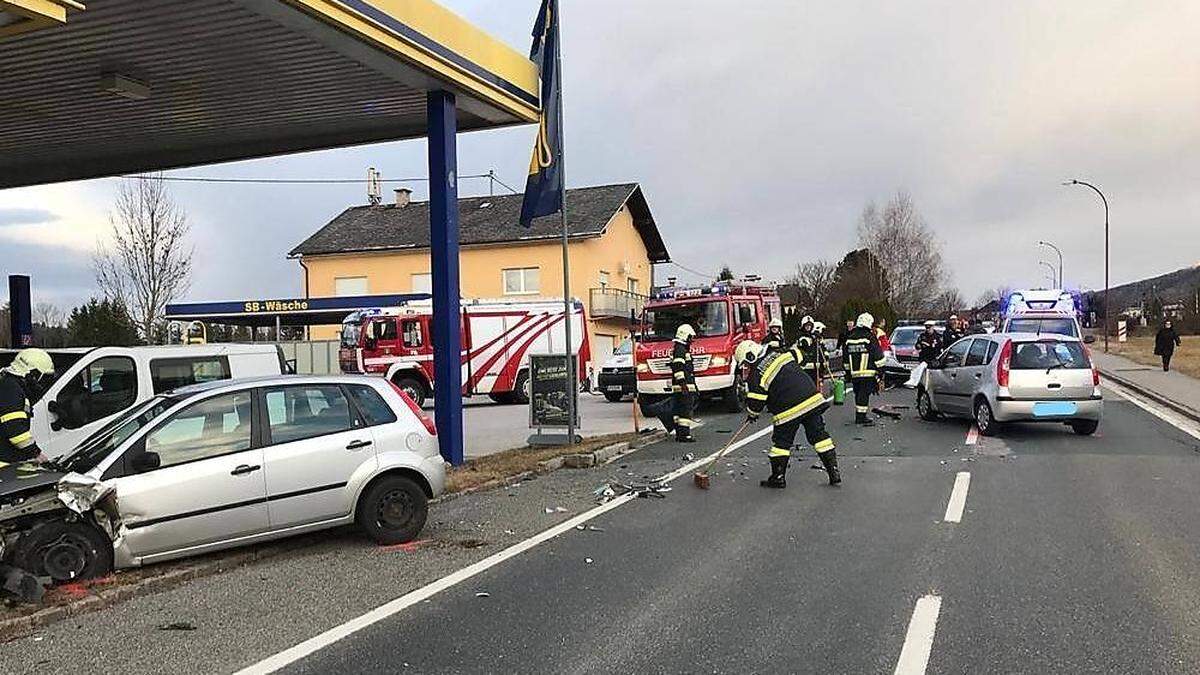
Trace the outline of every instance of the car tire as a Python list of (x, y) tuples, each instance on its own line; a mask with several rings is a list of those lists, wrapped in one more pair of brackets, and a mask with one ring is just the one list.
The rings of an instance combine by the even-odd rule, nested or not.
[(426, 523), (428, 512), (428, 499), (422, 488), (410, 478), (398, 475), (388, 475), (372, 483), (360, 499), (356, 514), (356, 521), (367, 536), (380, 545), (390, 545), (410, 542), (418, 536)]
[(742, 380), (740, 375), (736, 375), (732, 386), (723, 391), (721, 395), (721, 404), (724, 411), (731, 413), (738, 413), (743, 412), (746, 408), (746, 388)]
[(918, 389), (916, 405), (918, 413), (921, 419), (927, 421), (936, 421), (940, 418), (940, 414), (933, 406), (931, 398), (927, 390), (923, 388)]
[(528, 404), (530, 399), (529, 384), (529, 374), (528, 370), (521, 370), (517, 376), (514, 385), (514, 389), (509, 396), (509, 402), (523, 405)]
[(426, 400), (428, 393), (423, 383), (414, 378), (406, 376), (400, 376), (394, 379), (397, 386), (407, 394), (414, 402), (418, 407), (422, 407)]
[(604, 392), (604, 396), (607, 401), (611, 403), (615, 403), (619, 402), (623, 399), (625, 394), (622, 392)]
[(1097, 431), (1099, 424), (1099, 420), (1075, 420), (1068, 423), (1076, 435), (1089, 436), (1093, 434)]
[(974, 409), (974, 420), (980, 434), (984, 436), (995, 436), (999, 434), (1000, 430), (1000, 423), (996, 421), (991, 407), (987, 400), (983, 398), (976, 399)]
[(56, 584), (103, 576), (113, 570), (113, 548), (108, 536), (96, 527), (84, 522), (45, 521), (36, 525), (18, 539), (13, 547), (11, 560), (14, 565), (36, 576), (50, 577)]
[(488, 394), (489, 399), (498, 404), (505, 405), (514, 403), (511, 392), (500, 393)]

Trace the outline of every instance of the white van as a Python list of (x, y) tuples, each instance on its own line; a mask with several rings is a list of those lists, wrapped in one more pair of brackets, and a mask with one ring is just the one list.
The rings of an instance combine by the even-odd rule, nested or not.
[[(280, 348), (269, 344), (209, 344), (201, 345), (80, 348), (48, 350), (55, 363), (57, 377), (44, 396), (33, 406), (32, 431), (35, 441), (46, 456), (52, 458), (68, 452), (118, 414), (160, 393), (187, 385), (218, 380), (283, 374), (288, 370)], [(6, 349), (0, 356), (0, 367), (8, 365), (17, 352)]]

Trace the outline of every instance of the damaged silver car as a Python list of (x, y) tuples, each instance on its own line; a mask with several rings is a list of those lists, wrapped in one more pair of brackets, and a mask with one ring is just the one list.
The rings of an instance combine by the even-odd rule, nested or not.
[(66, 456), (42, 465), (25, 464), (0, 467), (0, 560), (33, 575), (59, 582), (102, 575), (115, 567), (137, 566), (356, 522), (376, 542), (392, 544), (413, 540), (425, 524), (428, 500), (442, 492), (446, 475), (432, 422), (400, 391), (385, 379), (350, 376), (284, 377), (199, 384), (148, 400), (107, 425)]

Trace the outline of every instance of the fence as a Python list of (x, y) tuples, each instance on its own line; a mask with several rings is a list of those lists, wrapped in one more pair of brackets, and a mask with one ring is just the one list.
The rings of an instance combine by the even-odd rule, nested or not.
[(275, 343), (281, 347), (286, 360), (295, 364), (295, 370), (296, 374), (316, 375), (337, 374), (341, 373), (338, 359), (339, 343), (336, 339), (327, 341), (288, 341)]

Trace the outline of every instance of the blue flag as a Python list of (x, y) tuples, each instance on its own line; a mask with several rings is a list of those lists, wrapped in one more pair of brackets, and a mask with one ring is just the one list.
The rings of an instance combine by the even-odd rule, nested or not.
[(563, 206), (564, 179), (562, 163), (562, 137), (561, 84), (559, 68), (559, 29), (558, 0), (543, 0), (533, 32), (534, 39), (530, 58), (539, 64), (541, 79), (540, 99), (541, 107), (538, 132), (534, 146), (522, 206), (520, 222), (523, 227), (531, 227), (532, 219), (560, 212)]

